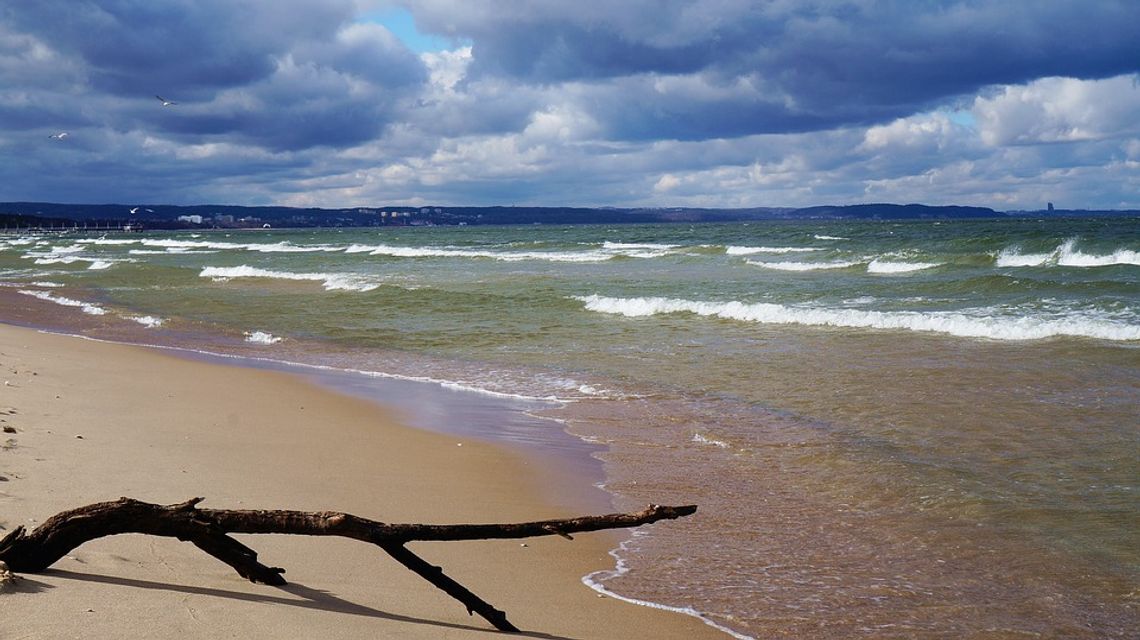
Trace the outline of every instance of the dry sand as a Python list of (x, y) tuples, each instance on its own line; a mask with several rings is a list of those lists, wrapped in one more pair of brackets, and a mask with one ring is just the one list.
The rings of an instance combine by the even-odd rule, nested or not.
[[(344, 511), (387, 522), (506, 522), (581, 515), (551, 504), (537, 487), (551, 480), (515, 452), (476, 441), (410, 429), (380, 406), (320, 389), (288, 374), (201, 363), (145, 348), (102, 343), (0, 324), (0, 425), (16, 431), (0, 434), (0, 535), (21, 524), (31, 528), (59, 511), (124, 496), (157, 503), (174, 503), (205, 495), (204, 507)], [(121, 535), (86, 543), (44, 573), (24, 576), (0, 594), (0, 640), (52, 638), (487, 638), (499, 634), (481, 617), (469, 617), (462, 606), (370, 545), (344, 539), (273, 535), (240, 537), (269, 565), (285, 567), (290, 585), (280, 588), (253, 584), (186, 542), (140, 535)], [(724, 638), (723, 634), (693, 618), (600, 597), (579, 581), (588, 572), (613, 567), (608, 552), (619, 534), (603, 532), (576, 536), (573, 542), (554, 537), (519, 541), (420, 543), (410, 547), (499, 609), (530, 638)], [(683, 526), (684, 520), (649, 526)]]

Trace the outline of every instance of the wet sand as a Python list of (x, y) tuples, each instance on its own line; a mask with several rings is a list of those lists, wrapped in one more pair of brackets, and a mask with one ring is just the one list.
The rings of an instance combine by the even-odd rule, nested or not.
[[(66, 508), (127, 496), (154, 503), (173, 503), (204, 495), (203, 507), (344, 511), (387, 522), (506, 522), (583, 515), (550, 499), (549, 486), (571, 479), (546, 476), (543, 466), (513, 450), (469, 438), (409, 428), (377, 403), (341, 395), (286, 373), (225, 366), (180, 358), (152, 349), (103, 343), (0, 324), (0, 426), (11, 428), (0, 437), (0, 536), (21, 524), (30, 528)], [(469, 617), (462, 606), (370, 545), (344, 539), (297, 536), (239, 536), (268, 565), (285, 567), (290, 585), (280, 588), (253, 584), (191, 545), (172, 539), (126, 534), (84, 544), (43, 574), (25, 575), (0, 594), (0, 638), (116, 638), (191, 637), (474, 638), (498, 633), (480, 617)], [(531, 638), (720, 638), (724, 635), (694, 618), (601, 597), (581, 583), (580, 576), (614, 565), (609, 553), (623, 534), (605, 532), (575, 536), (573, 543), (558, 537), (525, 540), (412, 544), (411, 548), (501, 610)], [(650, 526), (684, 526), (682, 520)]]

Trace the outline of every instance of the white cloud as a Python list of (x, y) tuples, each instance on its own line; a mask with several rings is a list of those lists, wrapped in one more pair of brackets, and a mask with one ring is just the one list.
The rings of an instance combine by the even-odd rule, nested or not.
[[(1140, 91), (1135, 74), (1111, 76), (1135, 67), (1137, 3), (1052, 2), (1029, 14), (1014, 0), (945, 3), (936, 11), (924, 4), (861, 0), (849, 4), (743, 0), (538, 2), (473, 0), (259, 0), (161, 4), (147, 9), (125, 3), (113, 22), (93, 2), (76, 11), (71, 0), (8, 3), (0, 29), (0, 200), (282, 203), (333, 206), (417, 203), (654, 206), (795, 206), (873, 199), (1036, 208), (1047, 198), (1072, 206), (1140, 206)], [(383, 25), (356, 18), (394, 3), (405, 5), (418, 27), (471, 45), (417, 55)], [(68, 144), (45, 145), (49, 132), (69, 130)], [(180, 101), (177, 109), (158, 106), (154, 92)]]
[(658, 179), (653, 188), (655, 192), (662, 193), (672, 191), (681, 184), (681, 181), (675, 176), (671, 174), (664, 174)]
[(534, 114), (530, 123), (522, 133), (525, 139), (535, 142), (552, 142), (567, 143), (594, 138), (600, 133), (600, 127), (587, 112), (568, 105), (552, 107)]
[(962, 135), (964, 127), (955, 124), (945, 113), (935, 112), (897, 119), (889, 124), (869, 127), (864, 135), (863, 148), (869, 150), (877, 150), (897, 148), (943, 148), (952, 137)]
[(1082, 80), (1071, 78), (1042, 78), (1026, 85), (1006, 86), (993, 97), (980, 96), (975, 99), (973, 111), (977, 119), (982, 140), (990, 145), (1034, 144), (1096, 140), (1140, 131), (1140, 90), (1136, 75), (1124, 75), (1102, 80)]
[(456, 85), (465, 77), (467, 69), (472, 59), (471, 47), (467, 46), (453, 51), (428, 52), (421, 54), (421, 58), (429, 71), (429, 78), (430, 87), (437, 93), (454, 93)]

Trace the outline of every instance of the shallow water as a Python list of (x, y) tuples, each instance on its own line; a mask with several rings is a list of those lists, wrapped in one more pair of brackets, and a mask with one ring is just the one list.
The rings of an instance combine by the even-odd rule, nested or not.
[[(680, 225), (329, 230), (0, 239), (0, 281), (12, 298), (59, 307), (82, 334), (321, 365), (325, 381), (355, 393), (411, 397), (390, 384), (426, 385), (435, 390), (421, 406), (420, 424), (441, 429), (477, 425), (479, 434), (551, 453), (612, 492), (620, 508), (656, 503), (699, 503), (695, 517), (644, 529), (619, 554), (630, 571), (593, 579), (626, 597), (697, 610), (724, 627), (755, 637), (1128, 637), (1140, 624), (1140, 508), (1140, 223), (1120, 219)], [(560, 441), (564, 428), (601, 450)]]

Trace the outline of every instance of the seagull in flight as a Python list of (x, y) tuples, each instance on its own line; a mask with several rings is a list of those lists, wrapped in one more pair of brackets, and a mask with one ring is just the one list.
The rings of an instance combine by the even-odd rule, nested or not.
[(171, 106), (176, 105), (179, 103), (169, 100), (165, 99), (158, 95), (154, 96), (160, 101), (163, 107)]
[(49, 138), (52, 139), (62, 140), (68, 136), (68, 132), (60, 132), (53, 134), (49, 135)]

